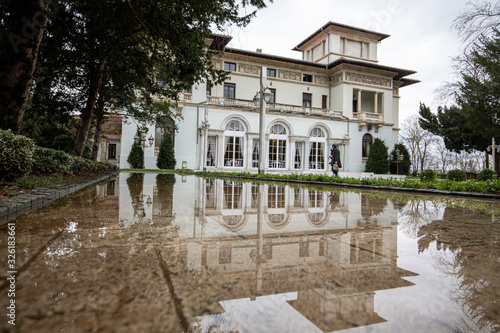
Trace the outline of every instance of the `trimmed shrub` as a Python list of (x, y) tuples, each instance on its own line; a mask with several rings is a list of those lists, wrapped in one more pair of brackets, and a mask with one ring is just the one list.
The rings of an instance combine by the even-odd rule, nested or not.
[(166, 133), (163, 141), (160, 148), (157, 160), (157, 167), (160, 169), (175, 169), (176, 161), (174, 151), (173, 142), (171, 134)]
[(104, 163), (100, 162), (96, 162), (82, 157), (76, 156), (71, 156), (70, 162), (71, 164), (71, 169), (74, 173), (83, 174), (91, 174), (98, 173), (112, 169), (109, 164)]
[(466, 172), (463, 171), (458, 169), (454, 169), (454, 170), (449, 171), (447, 175), (447, 179), (455, 181), (465, 181), (467, 180), (467, 176)]
[(424, 170), (424, 171), (420, 173), (420, 180), (423, 181), (435, 181), (437, 178), (438, 173), (433, 170), (427, 169), (429, 170)]
[(71, 172), (71, 162), (70, 155), (62, 151), (48, 148), (40, 147), (36, 147), (34, 154), (34, 162), (33, 167), (31, 173), (37, 175), (48, 175), (53, 174), (66, 175)]
[(11, 130), (4, 131), (0, 129), (0, 178), (7, 180), (14, 180), (27, 174), (31, 171), (33, 163), (33, 154), (36, 146), (33, 140), (23, 136), (13, 134)]
[[(143, 167), (143, 160), (144, 156), (142, 146), (132, 143), (132, 147), (128, 157), (127, 161), (133, 169), (142, 169)], [(141, 137), (142, 134), (138, 127), (136, 135), (140, 137)]]
[[(391, 159), (390, 168), (390, 174), (408, 175), (410, 171), (411, 165), (410, 155), (406, 147), (402, 144), (396, 144), (390, 155)], [(403, 155), (403, 159), (400, 163), (392, 162), (395, 161), (396, 152), (396, 149), (399, 149), (401, 155)]]
[(372, 172), (378, 174), (387, 174), (389, 171), (389, 165), (390, 163), (388, 159), (388, 148), (383, 140), (379, 139), (380, 138), (376, 138), (371, 146), (368, 159), (366, 164), (366, 168), (365, 168), (367, 172)]
[(487, 180), (495, 180), (497, 177), (497, 175), (493, 170), (489, 169), (485, 169), (481, 171), (478, 176), (478, 180), (486, 181)]

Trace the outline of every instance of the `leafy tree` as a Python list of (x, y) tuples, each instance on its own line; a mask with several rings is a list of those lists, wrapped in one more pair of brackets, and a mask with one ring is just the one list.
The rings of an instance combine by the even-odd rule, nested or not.
[(396, 164), (395, 162), (391, 162), (390, 165), (390, 173), (393, 174), (408, 175), (410, 171), (411, 163), (411, 158), (409, 153), (405, 145), (401, 144), (396, 144), (390, 155), (390, 160), (392, 161), (396, 161), (396, 149), (400, 150), (399, 151), (399, 154), (403, 155), (403, 159), (400, 163)]
[(0, 50), (0, 123), (2, 129), (11, 129), (19, 133), (32, 84), (34, 71), (36, 66), (39, 47), (47, 24), (47, 16), (55, 14), (56, 8), (49, 9), (50, 0), (8, 0), (0, 2), (0, 41), (2, 46)]
[(176, 161), (175, 157), (173, 141), (171, 133), (166, 133), (163, 141), (160, 148), (157, 160), (157, 167), (161, 169), (175, 169)]
[[(484, 1), (468, 2), (468, 9), (455, 19), (452, 26), (458, 33), (464, 43), (463, 50), (459, 56), (453, 59), (453, 67), (457, 78), (456, 82), (449, 82), (440, 89), (440, 97), (444, 99), (452, 99), (454, 104), (450, 107), (438, 109), (437, 115), (421, 108), (422, 126), (434, 133), (443, 137), (447, 148), (456, 152), (476, 150), (485, 152), (493, 137), (498, 140), (500, 131), (500, 64), (498, 60), (500, 56), (500, 3), (488, 1)], [(495, 162), (498, 168), (500, 160), (500, 155)], [(486, 165), (489, 159), (486, 154)]]
[[(464, 71), (460, 73), (460, 77), (455, 94), (456, 105), (450, 107), (438, 108), (437, 114), (433, 114), (428, 107), (422, 104), (420, 108), (420, 123), (422, 127), (437, 135), (442, 136), (448, 149), (458, 152), (462, 150), (476, 150), (485, 152), (492, 139), (500, 140), (500, 61), (500, 31), (496, 32), (491, 38), (481, 37), (469, 55), (469, 63), (474, 67), (474, 71)], [(497, 157), (496, 165), (498, 166), (500, 159)]]
[[(212, 34), (212, 29), (219, 31), (229, 25), (246, 26), (255, 14), (255, 10), (246, 15), (240, 15), (242, 7), (253, 7), (257, 10), (266, 6), (264, 0), (235, 0), (184, 1), (146, 0), (113, 2), (96, 0), (84, 0), (80, 1), (60, 0), (58, 13), (50, 18), (46, 36), (56, 40), (52, 45), (57, 56), (53, 58), (59, 65), (65, 75), (60, 77), (62, 88), (84, 98), (84, 106), (80, 111), (81, 122), (73, 151), (74, 155), (81, 156), (88, 136), (96, 104), (103, 86), (108, 82), (106, 78), (111, 64), (120, 65), (122, 70), (131, 69), (141, 69), (134, 72), (136, 77), (144, 80), (134, 87), (141, 102), (138, 109), (148, 121), (153, 122), (156, 116), (150, 112), (166, 108), (151, 108), (153, 97), (166, 101), (176, 99), (179, 93), (190, 88), (192, 84), (203, 79), (209, 79), (215, 84), (223, 82), (227, 78), (227, 73), (214, 67), (212, 60), (218, 50), (207, 48), (205, 42)], [(23, 17), (31, 17), (20, 8), (37, 1), (11, 1), (0, 7), (1, 11), (0, 28), (6, 27), (7, 17), (14, 22), (21, 22)], [(17, 63), (1, 62), (4, 66), (0, 72), (0, 84), (2, 84), (3, 73), (11, 70)], [(22, 72), (26, 77), (27, 86), (31, 86), (33, 70)], [(25, 103), (18, 108), (23, 110), (17, 120), (21, 123)], [(9, 32), (2, 31), (2, 43)], [(10, 105), (10, 100), (2, 101), (1, 105)], [(162, 84), (158, 84), (157, 77), (161, 78)], [(1, 96), (9, 99), (10, 93)], [(9, 119), (2, 111), (2, 118)], [(34, 68), (35, 61), (31, 61)]]
[[(131, 168), (138, 169), (142, 169), (143, 167), (143, 160), (144, 156), (142, 146), (134, 144), (133, 142), (132, 147), (130, 153), (128, 157), (127, 162), (130, 164)], [(140, 137), (141, 135), (140, 129), (138, 129), (136, 135)]]
[(389, 172), (388, 148), (383, 140), (379, 139), (380, 138), (376, 138), (371, 146), (368, 158), (366, 165), (366, 172), (373, 172), (377, 174), (385, 174)]

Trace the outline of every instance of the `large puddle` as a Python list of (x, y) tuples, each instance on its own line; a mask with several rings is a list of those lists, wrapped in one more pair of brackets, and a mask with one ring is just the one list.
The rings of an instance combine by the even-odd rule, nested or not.
[[(413, 195), (399, 192), (360, 191), (347, 188), (317, 188), (279, 184), (245, 182), (168, 174), (121, 173), (117, 180), (93, 186), (25, 215), (0, 228), (0, 295), (2, 314), (0, 324), (2, 332), (167, 332), (330, 332), (346, 330), (355, 332), (500, 332), (500, 202), (463, 198)], [(15, 266), (9, 260), (9, 230), (15, 239)]]

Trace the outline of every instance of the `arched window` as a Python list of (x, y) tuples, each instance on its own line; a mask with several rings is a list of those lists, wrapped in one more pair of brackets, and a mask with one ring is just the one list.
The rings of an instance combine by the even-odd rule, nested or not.
[(155, 129), (155, 147), (159, 149), (164, 139), (166, 134), (171, 135), (173, 144), (175, 144), (174, 139), (175, 141), (175, 123), (172, 118), (168, 117), (162, 117), (161, 119), (156, 122)]
[(309, 163), (309, 169), (319, 169), (324, 170), (326, 167), (325, 159), (326, 153), (326, 135), (323, 129), (319, 128), (320, 127), (316, 127), (311, 130), (310, 135), (310, 140)]
[(271, 127), (270, 131), (269, 140), (269, 168), (286, 168), (286, 162), (287, 140), (288, 140), (286, 128), (280, 124), (276, 124)]
[(369, 154), (373, 139), (371, 135), (370, 134), (366, 134), (363, 136), (362, 143), (362, 157), (364, 158), (368, 158)]
[(245, 129), (243, 125), (240, 121), (236, 120), (231, 120), (225, 125), (224, 140), (224, 166), (229, 167), (244, 167), (244, 134)]
[(232, 120), (228, 122), (225, 129), (229, 131), (244, 131), (244, 128), (242, 124), (237, 120)]

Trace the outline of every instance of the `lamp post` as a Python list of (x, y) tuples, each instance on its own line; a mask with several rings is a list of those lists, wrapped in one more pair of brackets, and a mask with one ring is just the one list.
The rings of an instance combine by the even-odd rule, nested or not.
[[(134, 137), (134, 144), (137, 146), (142, 147), (143, 153), (143, 163), (142, 168), (145, 169), (145, 149), (148, 148), (152, 147), (152, 146), (154, 142), (154, 139), (151, 134), (150, 137), (146, 140), (146, 136), (147, 132), (143, 131), (141, 131), (141, 135), (140, 137), (136, 134)], [(146, 141), (150, 141), (148, 146), (146, 146)]]
[(400, 154), (400, 150), (397, 148), (396, 147), (395, 154), (396, 155), (392, 155), (392, 153), (389, 158), (392, 163), (396, 163), (397, 169), (397, 175), (399, 175), (399, 163), (403, 161), (404, 157), (404, 155), (402, 154)]
[(261, 174), (265, 173), (265, 160), (264, 156), (265, 148), (265, 115), (266, 103), (270, 101), (271, 94), (268, 90), (268, 87), (265, 86), (267, 79), (266, 80), (267, 74), (266, 76), (267, 67), (262, 65), (260, 76), (260, 88), (254, 97), (253, 101), (256, 106), (258, 105), (260, 106), (259, 139), (259, 162), (258, 173)]
[(488, 146), (487, 149), (488, 152), (492, 152), (493, 164), (493, 171), (497, 172), (496, 157), (496, 153), (500, 153), (500, 146), (497, 146), (495, 143), (495, 138), (492, 138), (492, 145)]

